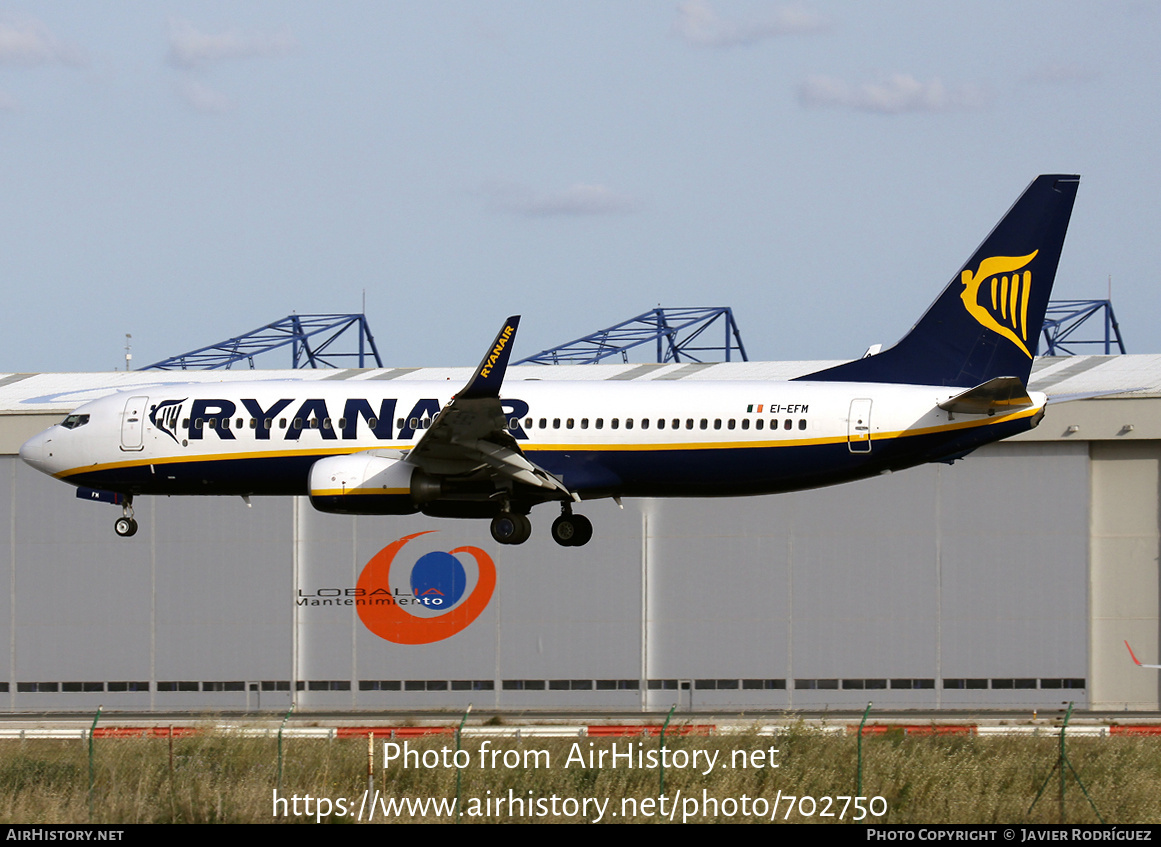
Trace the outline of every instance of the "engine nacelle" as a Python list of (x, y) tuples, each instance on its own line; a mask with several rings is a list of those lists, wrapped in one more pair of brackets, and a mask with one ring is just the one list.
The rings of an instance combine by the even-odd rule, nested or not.
[(402, 461), (401, 457), (363, 453), (323, 458), (311, 467), (309, 478), (310, 501), (315, 509), (329, 513), (375, 515), (404, 515), (420, 511), (412, 490), (416, 476), (423, 476), (415, 466)]

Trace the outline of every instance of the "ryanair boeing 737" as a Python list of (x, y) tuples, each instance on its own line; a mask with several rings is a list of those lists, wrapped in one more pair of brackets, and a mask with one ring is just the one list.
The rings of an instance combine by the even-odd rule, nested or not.
[(593, 498), (758, 495), (834, 484), (935, 461), (952, 461), (983, 445), (1036, 427), (1043, 415), (1047, 397), (1026, 388), (1079, 180), (1073, 175), (1044, 175), (1036, 178), (909, 333), (889, 350), (786, 382), (601, 382), (521, 381), (508, 391), (503, 383), (519, 320), (509, 317), (466, 386), (451, 396), (446, 383), (351, 381), (188, 384), (113, 395), (87, 403), (21, 447), (21, 458), (43, 472), (121, 503), (124, 512), (114, 526), (121, 537), (136, 533), (132, 502), (137, 495), (308, 495), (316, 509), (343, 514), (488, 518), (495, 541), (516, 545), (530, 538), (532, 507), (553, 502), (560, 508), (550, 533), (563, 546), (583, 546), (593, 535), (590, 521), (573, 511), (578, 503)]

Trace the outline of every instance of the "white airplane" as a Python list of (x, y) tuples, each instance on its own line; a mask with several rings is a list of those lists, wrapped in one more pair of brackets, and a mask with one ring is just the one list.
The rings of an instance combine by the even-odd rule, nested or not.
[(1132, 660), (1138, 667), (1144, 668), (1161, 669), (1161, 664), (1143, 664), (1135, 655), (1127, 641), (1128, 640), (1124, 640), (1125, 645), (1128, 650)]
[(123, 537), (138, 531), (131, 504), (136, 495), (303, 495), (324, 512), (488, 518), (495, 541), (519, 545), (531, 536), (530, 510), (543, 502), (559, 504), (550, 534), (562, 546), (581, 546), (592, 537), (592, 522), (573, 512), (574, 504), (593, 498), (756, 495), (829, 485), (936, 461), (951, 461), (989, 443), (1033, 428), (1043, 417), (1046, 396), (1025, 390), (1079, 180), (1073, 175), (1044, 175), (1036, 178), (912, 330), (891, 349), (787, 382), (558, 382), (537, 379), (502, 386), (519, 319), (509, 318), (464, 389), (451, 396), (446, 383), (353, 381), (187, 384), (119, 394), (89, 402), (22, 446), (19, 454), (31, 466), (124, 508), (114, 528)]

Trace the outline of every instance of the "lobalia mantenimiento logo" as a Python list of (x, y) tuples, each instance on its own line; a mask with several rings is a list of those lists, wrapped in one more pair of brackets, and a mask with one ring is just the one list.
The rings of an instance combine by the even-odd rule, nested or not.
[[(469, 626), (488, 605), (495, 587), (496, 575), (494, 563), (487, 553), (476, 547), (465, 546), (446, 551), (433, 551), (420, 556), (411, 566), (407, 581), (411, 589), (411, 596), (387, 603), (356, 606), (360, 619), (369, 630), (385, 640), (400, 644), (427, 644), (447, 639)], [(397, 563), (401, 550), (412, 540), (436, 531), (429, 530), (400, 538), (380, 550), (367, 564), (360, 575), (357, 586), (363, 596), (381, 595), (391, 591), (391, 570)], [(470, 556), (478, 573), (474, 588), (464, 597), (469, 581), (462, 556)]]

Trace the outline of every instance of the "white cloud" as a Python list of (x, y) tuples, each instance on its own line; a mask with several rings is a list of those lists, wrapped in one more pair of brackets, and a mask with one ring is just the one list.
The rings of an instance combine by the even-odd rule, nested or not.
[(632, 198), (602, 185), (577, 183), (563, 190), (547, 193), (536, 193), (522, 187), (510, 185), (490, 185), (483, 190), (492, 209), (508, 213), (531, 217), (576, 216), (626, 213), (635, 210), (636, 204)]
[(62, 64), (77, 66), (85, 64), (86, 58), (81, 48), (61, 42), (52, 35), (43, 24), (35, 20), (28, 19), (20, 21), (0, 20), (0, 63), (21, 65)]
[(234, 107), (233, 101), (227, 96), (198, 81), (186, 78), (177, 81), (177, 91), (182, 100), (199, 112), (217, 114), (231, 111)]
[(804, 107), (835, 107), (882, 114), (898, 114), (910, 112), (933, 112), (979, 108), (986, 104), (987, 96), (976, 86), (946, 86), (938, 77), (924, 83), (907, 74), (895, 74), (876, 81), (852, 84), (838, 78), (823, 76), (811, 76), (800, 86), (799, 99)]
[(168, 61), (177, 67), (186, 68), (202, 67), (212, 62), (223, 60), (284, 55), (298, 47), (298, 42), (288, 30), (284, 28), (275, 32), (246, 34), (234, 29), (216, 33), (202, 33), (189, 21), (175, 18), (170, 20), (169, 50)]
[(788, 35), (814, 33), (828, 30), (831, 25), (827, 18), (800, 6), (785, 6), (777, 8), (769, 15), (761, 19), (747, 22), (736, 22), (723, 19), (714, 10), (706, 0), (689, 0), (678, 5), (678, 15), (672, 27), (674, 33), (691, 45), (707, 47), (730, 47), (748, 45), (764, 40)]

